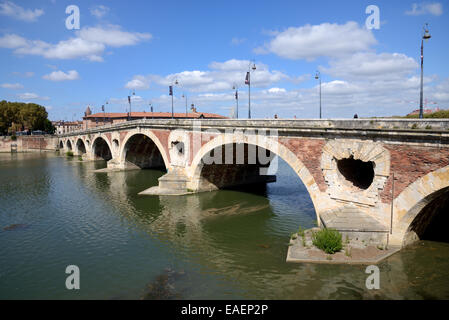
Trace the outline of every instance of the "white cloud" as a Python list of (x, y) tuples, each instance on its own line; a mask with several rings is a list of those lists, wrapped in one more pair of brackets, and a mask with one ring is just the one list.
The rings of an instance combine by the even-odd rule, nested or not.
[(79, 75), (77, 71), (75, 70), (71, 70), (66, 73), (62, 71), (58, 70), (60, 71), (55, 71), (49, 74), (44, 75), (42, 78), (48, 80), (57, 82), (62, 81), (66, 81), (75, 80), (79, 79)]
[(96, 5), (90, 8), (90, 13), (94, 16), (100, 19), (108, 13), (110, 9), (107, 7), (103, 5)]
[(109, 25), (105, 27), (87, 27), (76, 32), (77, 37), (61, 41), (56, 44), (52, 44), (39, 40), (29, 40), (14, 34), (8, 34), (0, 38), (0, 47), (15, 49), (15, 54), (28, 55), (37, 55), (52, 59), (72, 59), (83, 58), (92, 61), (103, 61), (102, 55), (108, 46), (113, 47), (118, 47), (135, 45), (143, 41), (151, 39), (151, 34), (147, 33), (139, 33), (123, 31), (120, 26), (113, 25)]
[[(223, 62), (210, 62), (208, 70), (200, 70), (184, 71), (177, 73), (164, 76), (156, 75), (146, 75), (148, 76), (138, 75), (134, 76), (132, 80), (126, 83), (125, 87), (129, 89), (148, 89), (151, 82), (166, 87), (174, 83), (176, 78), (178, 81), (180, 90), (186, 90), (201, 93), (207, 92), (228, 91), (232, 90), (233, 84), (243, 88), (246, 74), (250, 61), (233, 59)], [(299, 78), (291, 77), (279, 71), (271, 70), (264, 63), (256, 63), (256, 70), (251, 73), (251, 84), (260, 88), (267, 87), (277, 82), (284, 81), (295, 81)]]
[(299, 27), (291, 27), (284, 31), (275, 33), (273, 39), (263, 47), (254, 49), (256, 53), (266, 53), (270, 52), (287, 59), (304, 59), (311, 61), (319, 57), (340, 57), (362, 51), (369, 50), (371, 46), (377, 43), (371, 31), (361, 27), (355, 22), (350, 21), (343, 25), (326, 23), (318, 25), (307, 25)]
[(5, 2), (0, 3), (0, 14), (8, 16), (18, 20), (20, 20), (28, 22), (32, 22), (37, 21), (37, 18), (44, 14), (44, 10), (40, 9), (35, 9), (33, 10), (29, 9), (25, 9), (19, 6), (12, 2), (8, 1), (3, 1)]
[(434, 3), (424, 2), (424, 3), (417, 4), (419, 3), (413, 3), (412, 6), (411, 10), (405, 12), (406, 15), (410, 15), (415, 16), (429, 14), (437, 16), (439, 16), (443, 14), (443, 8), (441, 3), (435, 2)]
[(22, 89), (23, 87), (23, 85), (18, 83), (12, 83), (14, 84), (8, 83), (2, 83), (4, 84), (0, 84), (0, 87), (7, 89)]
[(25, 47), (28, 43), (26, 39), (22, 37), (15, 34), (5, 34), (4, 36), (0, 37), (0, 47), (3, 48), (14, 49), (22, 47)]
[(368, 52), (359, 52), (361, 53), (356, 53), (347, 58), (341, 59), (334, 59), (329, 62), (330, 68), (320, 68), (322, 72), (327, 73), (335, 77), (352, 78), (371, 80), (378, 77), (383, 78), (396, 78), (411, 74), (417, 70), (419, 64), (413, 59), (403, 54), (395, 53), (383, 53), (379, 54)]
[(51, 98), (44, 96), (46, 97), (42, 97), (35, 93), (28, 93), (29, 92), (25, 93), (19, 94), (16, 96), (20, 99), (25, 100), (48, 100)]
[(234, 37), (233, 39), (232, 37), (231, 44), (232, 45), (237, 46), (244, 43), (245, 41), (246, 43), (246, 39), (244, 38), (240, 38)]

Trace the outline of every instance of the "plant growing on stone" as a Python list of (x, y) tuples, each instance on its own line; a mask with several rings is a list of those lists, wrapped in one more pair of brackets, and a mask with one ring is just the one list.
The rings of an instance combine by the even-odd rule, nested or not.
[(74, 155), (72, 151), (68, 151), (66, 154), (67, 157), (73, 157), (73, 155)]
[(325, 252), (329, 254), (334, 254), (335, 252), (339, 252), (342, 248), (342, 237), (341, 233), (336, 230), (332, 229), (325, 228), (313, 233), (312, 238), (313, 245), (317, 247)]

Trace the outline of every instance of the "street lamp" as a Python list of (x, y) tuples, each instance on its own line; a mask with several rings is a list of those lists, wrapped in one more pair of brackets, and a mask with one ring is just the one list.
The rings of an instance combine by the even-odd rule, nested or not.
[(151, 102), (149, 103), (152, 120), (154, 117), (153, 110), (153, 106)]
[[(130, 116), (132, 119), (131, 108), (131, 95), (128, 95), (129, 109), (128, 117), (128, 121), (130, 121)], [(135, 95), (135, 91), (133, 90), (132, 94), (133, 96)]]
[(428, 29), (428, 24), (427, 22), (423, 28), (424, 29), (424, 33), (422, 37), (421, 46), (421, 74), (420, 93), (420, 109), (419, 118), (422, 119), (423, 117), (423, 43), (425, 39), (426, 41), (431, 38), (431, 36)]
[(169, 88), (169, 95), (171, 95), (172, 99), (172, 120), (174, 117), (174, 113), (173, 98), (173, 89), (174, 85), (178, 85), (178, 81), (176, 78), (174, 84), (170, 85)]
[(245, 83), (246, 84), (248, 85), (248, 97), (249, 101), (248, 106), (248, 118), (251, 119), (251, 99), (250, 95), (251, 82), (250, 78), (251, 70), (254, 71), (256, 70), (256, 66), (254, 62), (252, 68), (251, 66), (251, 62), (250, 62), (248, 67), (248, 71), (246, 76)]
[(235, 91), (236, 107), (236, 117), (238, 120), (239, 115), (238, 117), (238, 89), (237, 85), (234, 85), (233, 88), (233, 90), (237, 90)]
[(105, 104), (109, 104), (108, 103), (108, 101), (106, 101), (104, 105), (103, 103), (102, 107), (103, 115), (104, 116), (103, 121), (103, 125), (105, 125), (106, 118), (105, 115)]
[(319, 80), (319, 117), (320, 119), (322, 118), (322, 114), (321, 97), (321, 76), (319, 71), (316, 71), (315, 79), (318, 80)]
[(183, 93), (182, 98), (185, 98), (186, 102), (185, 100), (186, 104), (185, 106), (186, 110), (185, 108), (186, 114), (186, 119), (188, 116), (188, 105), (187, 98), (187, 94), (184, 94)]

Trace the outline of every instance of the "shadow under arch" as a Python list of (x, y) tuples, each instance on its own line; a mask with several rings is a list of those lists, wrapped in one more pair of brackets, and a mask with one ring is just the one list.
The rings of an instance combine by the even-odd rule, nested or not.
[(63, 149), (64, 148), (64, 144), (62, 140), (59, 142), (59, 149)]
[[(260, 140), (253, 141), (247, 136), (240, 136), (234, 135), (232, 138), (232, 143), (227, 143), (224, 135), (220, 135), (211, 140), (201, 147), (201, 148), (194, 158), (191, 165), (190, 173), (192, 180), (200, 184), (202, 172), (204, 167), (203, 158), (209, 154), (216, 148), (231, 144), (238, 144), (251, 145), (270, 152), (273, 156), (277, 156), (288, 164), (298, 176), (304, 185), (312, 201), (315, 211), (318, 225), (320, 225), (320, 220), (319, 215), (324, 206), (322, 207), (319, 202), (320, 194), (321, 193), (317, 184), (314, 178), (299, 158), (290, 150), (286, 146), (271, 138), (262, 143)], [(198, 185), (194, 186), (198, 188)]]
[[(438, 212), (430, 213), (434, 210), (438, 211), (449, 196), (449, 166), (447, 166), (431, 172), (417, 180), (405, 188), (398, 197), (395, 198), (395, 210), (398, 216), (395, 220), (393, 231), (399, 234), (402, 246), (407, 245), (419, 239), (420, 234), (423, 235), (427, 225), (431, 222), (432, 218)], [(423, 227), (418, 226), (422, 223)]]
[(131, 132), (124, 138), (122, 145), (123, 146), (120, 153), (120, 163), (130, 163), (142, 169), (153, 168), (157, 168), (167, 170), (169, 163), (167, 155), (165, 154), (165, 150), (157, 137), (151, 133), (145, 133)]
[(97, 159), (101, 159), (107, 161), (111, 160), (112, 158), (112, 154), (111, 149), (109, 144), (105, 139), (101, 137), (96, 137), (92, 144), (92, 152), (96, 160)]
[(71, 151), (72, 151), (72, 144), (70, 140), (67, 140), (66, 145), (67, 149)]
[(79, 155), (87, 154), (86, 153), (86, 149), (84, 141), (80, 138), (79, 137), (76, 143), (76, 150)]

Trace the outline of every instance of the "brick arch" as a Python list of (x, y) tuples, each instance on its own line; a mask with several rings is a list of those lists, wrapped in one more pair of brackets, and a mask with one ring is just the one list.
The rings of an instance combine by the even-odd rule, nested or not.
[(398, 197), (394, 201), (395, 216), (394, 221), (393, 235), (396, 235), (395, 240), (403, 245), (407, 244), (410, 228), (412, 223), (424, 207), (433, 200), (445, 189), (449, 188), (449, 166), (447, 166), (431, 172), (417, 180), (404, 189)]
[(119, 159), (120, 163), (124, 163), (126, 158), (126, 152), (125, 148), (127, 144), (128, 141), (134, 136), (139, 134), (143, 135), (147, 137), (155, 144), (162, 156), (164, 163), (164, 164), (167, 169), (170, 167), (170, 163), (167, 155), (165, 151), (165, 149), (159, 139), (153, 132), (149, 131), (142, 131), (135, 129), (127, 133), (126, 135), (121, 142), (118, 139), (120, 148)]
[(90, 150), (92, 157), (95, 157), (95, 144), (97, 140), (101, 138), (102, 139), (105, 141), (109, 148), (109, 150), (112, 156), (114, 155), (112, 151), (113, 151), (111, 144), (109, 140), (106, 136), (97, 134), (99, 135), (95, 135), (91, 140), (90, 146), (91, 144)]
[(254, 141), (246, 135), (240, 135), (232, 134), (232, 139), (229, 138), (229, 135), (222, 134), (217, 136), (202, 146), (193, 159), (188, 173), (192, 181), (199, 181), (203, 165), (200, 163), (204, 156), (217, 147), (232, 143), (242, 144), (251, 144), (270, 151), (275, 154), (288, 163), (290, 167), (294, 170), (306, 188), (310, 196), (314, 206), (317, 217), (318, 224), (320, 224), (319, 214), (327, 209), (325, 201), (321, 201), (323, 198), (323, 193), (321, 193), (315, 180), (307, 168), (299, 158), (289, 149), (286, 146), (271, 138), (266, 138), (263, 143), (258, 139)]
[(75, 139), (76, 143), (75, 144), (75, 150), (78, 155), (80, 155), (80, 151), (78, 147), (78, 143), (80, 140), (83, 144), (85, 149), (85, 153), (87, 154), (88, 150), (86, 143), (81, 137), (79, 137)]

